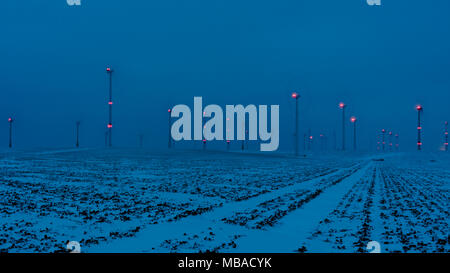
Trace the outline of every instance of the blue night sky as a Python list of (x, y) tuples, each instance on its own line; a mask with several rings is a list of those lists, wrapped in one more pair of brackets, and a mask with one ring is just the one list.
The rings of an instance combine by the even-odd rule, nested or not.
[(193, 105), (193, 96), (202, 96), (205, 104), (280, 104), (280, 150), (292, 149), (294, 103), (289, 94), (294, 91), (301, 93), (300, 128), (301, 134), (311, 129), (314, 136), (324, 133), (330, 136), (335, 129), (339, 144), (341, 114), (337, 105), (341, 100), (348, 104), (347, 113), (359, 117), (360, 133), (359, 146), (374, 149), (376, 132), (384, 128), (400, 134), (403, 148), (415, 149), (417, 115), (414, 107), (418, 102), (424, 105), (424, 149), (437, 150), (442, 145), (444, 121), (450, 119), (450, 0), (382, 0), (382, 7), (368, 6), (364, 0), (280, 0), (276, 1), (254, 0), (169, 0), (159, 1), (83, 0), (80, 7), (69, 7), (64, 0), (4, 0), (0, 9), (0, 121), (0, 150), (8, 145), (8, 116), (15, 117), (15, 143), (17, 148), (74, 146), (75, 121), (81, 120), (81, 146), (103, 146), (106, 128), (108, 83), (105, 67), (112, 66), (115, 70), (113, 82), (114, 98), (114, 143), (118, 146), (138, 146), (138, 133), (144, 133), (146, 147), (159, 147), (167, 145), (167, 108), (177, 104)]

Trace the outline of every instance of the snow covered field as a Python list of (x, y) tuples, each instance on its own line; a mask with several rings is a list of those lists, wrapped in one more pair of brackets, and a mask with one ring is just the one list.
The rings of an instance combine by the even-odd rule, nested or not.
[(367, 252), (366, 248), (368, 241), (378, 241), (381, 245), (381, 252), (450, 252), (449, 213), (450, 156), (442, 154), (393, 154), (366, 156), (337, 155), (317, 156), (296, 159), (289, 156), (190, 151), (158, 152), (118, 149), (106, 150), (95, 150), (1, 153), (0, 158), (0, 252), (53, 252), (66, 251), (66, 242), (80, 241), (82, 252), (197, 252), (201, 251), (238, 252)]

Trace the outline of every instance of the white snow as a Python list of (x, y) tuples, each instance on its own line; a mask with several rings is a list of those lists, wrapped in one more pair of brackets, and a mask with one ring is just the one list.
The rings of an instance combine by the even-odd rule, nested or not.
[(82, 252), (197, 252), (202, 251), (239, 252), (364, 252), (368, 241), (380, 241), (382, 252), (449, 252), (449, 156), (441, 154), (330, 155), (316, 155), (298, 159), (285, 155), (270, 155), (191, 151), (160, 152), (126, 149), (84, 149), (5, 153), (0, 158), (0, 252), (46, 252), (65, 251), (66, 241), (80, 241)]

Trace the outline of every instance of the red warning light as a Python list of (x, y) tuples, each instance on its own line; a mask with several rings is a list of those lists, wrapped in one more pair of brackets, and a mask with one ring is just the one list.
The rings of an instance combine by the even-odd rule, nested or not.
[(339, 104), (339, 108), (343, 109), (343, 107), (344, 109), (346, 105), (344, 104), (346, 103), (341, 102)]
[(423, 107), (421, 105), (417, 105), (416, 108), (417, 111), (419, 111), (423, 110)]
[(353, 124), (354, 123), (356, 122), (357, 118), (353, 116), (350, 118), (350, 120)]
[(107, 126), (108, 128), (112, 128), (112, 124), (108, 124)]
[(298, 99), (299, 98), (299, 94), (295, 92), (293, 92), (291, 96), (293, 97), (291, 98)]

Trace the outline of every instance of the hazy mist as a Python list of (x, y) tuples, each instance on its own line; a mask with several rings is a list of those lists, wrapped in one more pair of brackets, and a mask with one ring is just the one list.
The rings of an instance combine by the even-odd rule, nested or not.
[[(167, 147), (168, 127), (168, 108), (178, 104), (193, 105), (193, 96), (202, 96), (204, 104), (280, 105), (280, 151), (292, 149), (294, 126), (294, 100), (289, 96), (294, 90), (300, 94), (300, 137), (310, 129), (316, 140), (321, 133), (328, 136), (329, 148), (333, 146), (332, 133), (336, 132), (339, 148), (341, 132), (341, 114), (338, 104), (341, 100), (348, 105), (347, 117), (358, 116), (359, 148), (374, 150), (376, 143), (376, 135), (382, 128), (400, 134), (401, 150), (415, 150), (417, 113), (414, 106), (420, 102), (424, 107), (423, 124), (424, 150), (438, 150), (443, 143), (443, 122), (450, 119), (450, 1), (382, 0), (382, 7), (368, 6), (364, 0), (339, 1), (333, 0), (284, 1), (241, 0), (141, 1), (109, 0), (83, 0), (80, 7), (69, 7), (64, 0), (53, 1), (31, 0), (2, 0), (0, 12), (0, 147), (6, 148), (8, 143), (8, 116), (14, 117), (14, 144), (17, 149), (39, 147), (69, 147), (75, 145), (75, 121), (81, 120), (81, 147), (103, 147), (107, 121), (108, 80), (105, 68), (110, 65), (115, 71), (113, 76), (114, 124), (113, 144), (117, 146), (138, 146), (138, 134), (145, 134), (144, 145), (151, 148)], [(351, 125), (347, 122), (348, 148), (351, 148)], [(193, 147), (192, 143), (177, 144), (177, 147)], [(223, 143), (214, 143), (214, 147), (225, 148)], [(259, 145), (251, 144), (253, 150), (259, 149)]]

